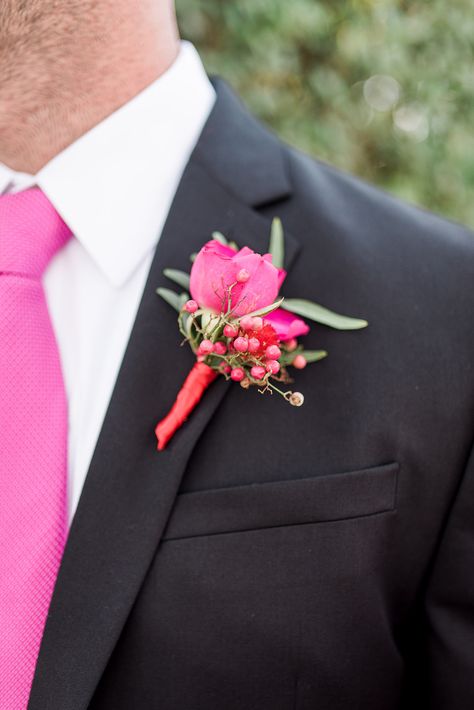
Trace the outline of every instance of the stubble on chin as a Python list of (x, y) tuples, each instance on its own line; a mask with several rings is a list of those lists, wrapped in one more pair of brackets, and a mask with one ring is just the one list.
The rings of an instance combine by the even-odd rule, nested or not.
[[(45, 15), (47, 5), (45, 0), (1, 0), (0, 5), (0, 39), (8, 41), (17, 40), (26, 36)], [(51, 7), (55, 5), (54, 0), (49, 5), (51, 13)]]
[(41, 71), (43, 75), (65, 67), (70, 56), (72, 44), (93, 27), (94, 11), (108, 0), (42, 0), (0, 0), (0, 74), (4, 85), (8, 84), (10, 80), (21, 81), (21, 74), (27, 73), (30, 77)]

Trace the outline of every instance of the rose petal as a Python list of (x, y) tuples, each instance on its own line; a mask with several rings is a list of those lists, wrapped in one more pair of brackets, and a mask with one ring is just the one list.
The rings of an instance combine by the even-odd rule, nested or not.
[(309, 332), (310, 328), (303, 320), (291, 313), (281, 308), (279, 308), (265, 316), (265, 321), (271, 324), (277, 333), (280, 340), (284, 341), (301, 336), (305, 335)]
[[(276, 300), (279, 288), (280, 272), (267, 260), (247, 247), (244, 247), (237, 253), (216, 240), (210, 240), (198, 254), (191, 269), (190, 288), (192, 298), (201, 306), (219, 312), (226, 311), (228, 304), (228, 289), (233, 284), (231, 304), (233, 311), (233, 315), (237, 317), (271, 304)], [(236, 283), (236, 275), (243, 268), (249, 273), (249, 279), (243, 283)]]

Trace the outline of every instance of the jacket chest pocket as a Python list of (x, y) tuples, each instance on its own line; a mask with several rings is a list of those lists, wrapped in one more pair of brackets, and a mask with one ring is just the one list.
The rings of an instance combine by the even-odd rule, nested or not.
[(267, 528), (350, 519), (393, 511), (396, 507), (396, 493), (399, 464), (395, 462), (384, 465), (351, 472), (272, 482), (198, 491), (179, 494), (163, 539), (168, 540), (246, 531)]

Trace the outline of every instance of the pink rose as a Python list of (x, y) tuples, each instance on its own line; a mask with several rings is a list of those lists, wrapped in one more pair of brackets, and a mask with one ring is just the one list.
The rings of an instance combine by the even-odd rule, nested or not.
[[(272, 304), (277, 300), (279, 290), (286, 276), (286, 270), (273, 267), (271, 254), (259, 255), (246, 246), (238, 252), (216, 240), (211, 240), (201, 249), (194, 262), (191, 272), (190, 292), (193, 298), (200, 306), (219, 312), (227, 309), (226, 290), (232, 284), (236, 284), (232, 290), (232, 301), (233, 315), (237, 317)], [(288, 340), (309, 333), (309, 327), (304, 321), (283, 309), (279, 308), (265, 316), (265, 321), (272, 325), (281, 341)], [(247, 280), (238, 284), (238, 275), (246, 271)]]
[[(259, 255), (246, 246), (237, 252), (215, 240), (210, 240), (198, 254), (191, 269), (190, 288), (192, 298), (201, 306), (220, 313), (227, 309), (228, 288), (233, 284), (231, 299), (233, 316), (238, 317), (272, 304), (277, 300), (278, 292), (285, 275), (284, 271), (273, 266), (271, 254)], [(245, 281), (238, 283), (237, 274), (244, 275)]]

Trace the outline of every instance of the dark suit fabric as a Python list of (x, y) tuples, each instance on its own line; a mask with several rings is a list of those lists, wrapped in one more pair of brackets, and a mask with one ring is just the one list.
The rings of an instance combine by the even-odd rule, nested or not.
[[(466, 229), (396, 200), (382, 192), (284, 146), (250, 117), (225, 85), (216, 80), (217, 103), (189, 163), (159, 243), (139, 313), (71, 531), (46, 628), (29, 710), (430, 710), (472, 710), (474, 706), (474, 376), (474, 238)], [(196, 412), (163, 453), (156, 453), (153, 426), (167, 411), (193, 361), (189, 348), (181, 348), (173, 311), (154, 294), (166, 266), (187, 269), (189, 257), (218, 229), (241, 245), (266, 252), (272, 216), (280, 216), (287, 233), (287, 276), (282, 295), (312, 299), (344, 314), (367, 318), (371, 326), (363, 331), (342, 333), (315, 324), (303, 344), (328, 350), (329, 358), (295, 373), (295, 389), (305, 393), (305, 406), (294, 409), (277, 396), (263, 396), (222, 379), (213, 384)]]

